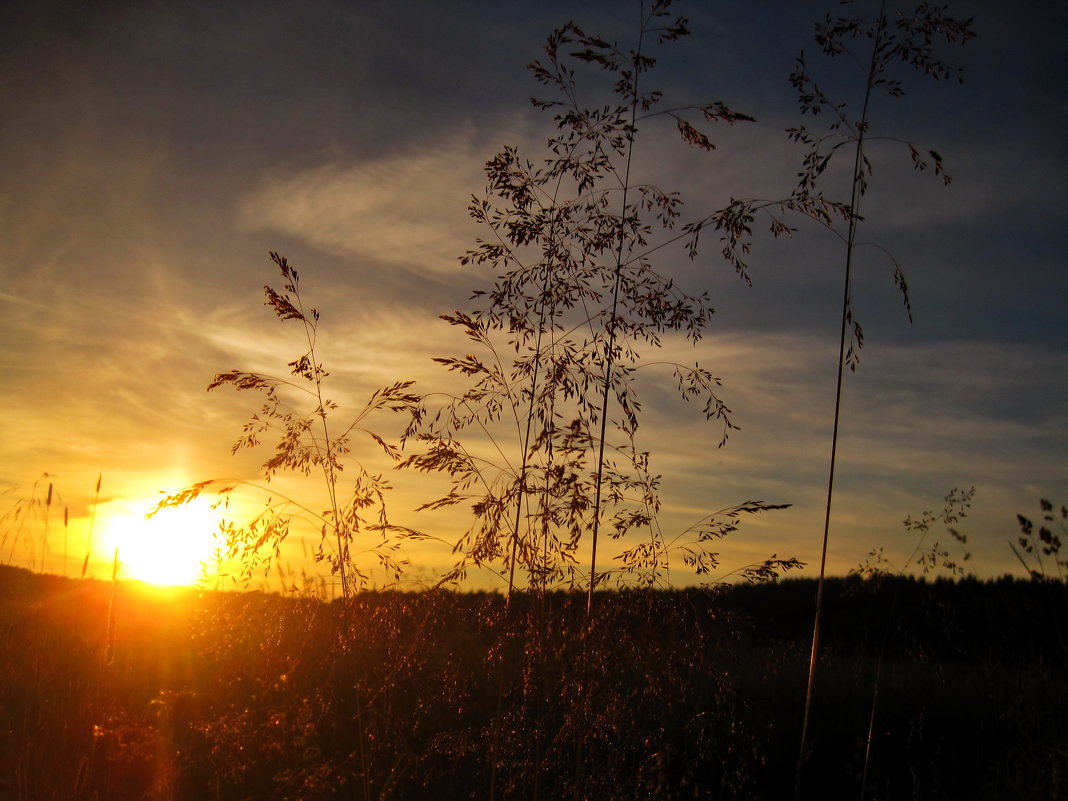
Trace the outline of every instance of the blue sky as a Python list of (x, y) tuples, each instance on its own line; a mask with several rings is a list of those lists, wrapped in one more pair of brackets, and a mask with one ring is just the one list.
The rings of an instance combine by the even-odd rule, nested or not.
[[(487, 276), (456, 261), (480, 233), (465, 212), (467, 199), (483, 187), (482, 164), (506, 144), (538, 158), (552, 122), (526, 100), (538, 90), (526, 70), (551, 29), (570, 19), (611, 39), (630, 36), (638, 3), (401, 2), (386, 4), (287, 2), (211, 4), (22, 2), (0, 35), (0, 170), (0, 370), (0, 484), (18, 498), (44, 472), (53, 473), (76, 526), (86, 527), (97, 474), (104, 473), (100, 513), (130, 508), (193, 481), (222, 476), (255, 477), (262, 455), (229, 453), (252, 399), (203, 391), (215, 372), (228, 368), (282, 371), (297, 347), (261, 305), (261, 285), (276, 278), (266, 251), (282, 251), (301, 271), (310, 301), (321, 310), (338, 399), (354, 401), (385, 382), (413, 377), (428, 392), (447, 381), (430, 358), (464, 350), (437, 315), (461, 307)], [(909, 551), (900, 521), (940, 505), (950, 488), (976, 486), (975, 503), (965, 525), (979, 576), (1021, 570), (1004, 541), (1015, 536), (1015, 513), (1036, 513), (1039, 497), (1068, 501), (1068, 379), (1065, 250), (1068, 245), (1068, 113), (1064, 9), (1036, 1), (953, 3), (954, 14), (975, 17), (976, 40), (943, 56), (966, 72), (963, 86), (911, 78), (904, 100), (880, 99), (872, 111), (874, 132), (914, 140), (944, 154), (952, 185), (915, 173), (900, 148), (876, 146), (862, 237), (892, 251), (908, 276), (915, 321), (909, 326), (885, 259), (872, 248), (859, 259), (854, 300), (867, 338), (859, 371), (847, 377), (830, 565), (844, 573), (880, 544), (901, 561)], [(697, 354), (670, 340), (667, 352), (713, 370), (742, 429), (718, 450), (718, 430), (680, 409), (655, 383), (647, 388), (647, 444), (664, 479), (665, 526), (683, 526), (705, 512), (753, 498), (795, 506), (752, 522), (721, 548), (725, 565), (740, 565), (774, 552), (816, 562), (830, 434), (842, 254), (839, 242), (811, 225), (786, 243), (758, 236), (751, 260), (753, 287), (743, 285), (709, 240), (697, 262), (668, 261), (686, 287), (711, 293), (716, 313)], [(690, 102), (720, 100), (757, 118), (757, 124), (714, 131), (717, 151), (702, 154), (661, 136), (636, 154), (640, 174), (681, 193), (696, 215), (738, 196), (780, 196), (792, 187), (799, 153), (782, 132), (799, 121), (787, 76), (801, 47), (819, 67), (810, 27), (829, 7), (816, 3), (710, 4), (680, 3), (694, 34), (666, 51), (656, 76), (668, 95)], [(410, 515), (434, 488), (397, 474), (394, 515), (451, 538), (463, 521)], [(431, 575), (442, 554), (416, 550), (411, 557)], [(5, 561), (32, 561), (19, 547)]]

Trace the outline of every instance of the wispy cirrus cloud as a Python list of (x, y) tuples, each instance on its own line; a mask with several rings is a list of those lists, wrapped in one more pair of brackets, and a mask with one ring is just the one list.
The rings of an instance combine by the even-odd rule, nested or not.
[(370, 258), (381, 263), (437, 273), (452, 273), (458, 270), (457, 257), (471, 247), (475, 230), (466, 213), (466, 200), (483, 186), (483, 164), (493, 154), (476, 145), (471, 136), (460, 133), (441, 145), (413, 152), (397, 153), (367, 161), (334, 158), (312, 167), (271, 172), (237, 201), (238, 223), (247, 230), (280, 232), (338, 256)]

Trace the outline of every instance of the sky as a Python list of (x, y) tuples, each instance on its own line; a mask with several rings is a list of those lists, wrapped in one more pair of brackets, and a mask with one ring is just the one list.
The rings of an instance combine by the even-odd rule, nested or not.
[[(457, 260), (483, 232), (467, 217), (467, 199), (484, 191), (483, 164), (505, 145), (540, 159), (553, 122), (527, 100), (539, 91), (525, 66), (540, 55), (547, 34), (568, 20), (623, 44), (634, 31), (638, 2), (325, 2), (33, 2), (11, 3), (0, 46), (0, 483), (2, 562), (76, 576), (89, 546), (88, 575), (109, 576), (116, 531), (137, 531), (141, 515), (159, 496), (214, 477), (255, 482), (266, 453), (230, 450), (258, 399), (226, 390), (204, 391), (216, 372), (234, 369), (282, 374), (301, 342), (262, 305), (262, 286), (281, 283), (267, 251), (280, 251), (300, 271), (305, 298), (321, 312), (320, 352), (343, 411), (393, 380), (415, 380), (420, 391), (438, 392), (452, 380), (432, 357), (464, 354), (468, 346), (438, 315), (462, 308), (490, 276)], [(846, 376), (828, 569), (843, 575), (881, 546), (893, 567), (905, 565), (914, 541), (901, 521), (934, 509), (953, 488), (976, 488), (966, 521), (970, 570), (982, 578), (1024, 571), (1006, 542), (1018, 536), (1017, 513), (1037, 517), (1039, 498), (1068, 503), (1068, 272), (1068, 112), (1064, 7), (1034, 0), (1008, 4), (988, 1), (953, 3), (955, 15), (974, 18), (975, 40), (940, 52), (965, 73), (963, 85), (908, 75), (904, 99), (879, 98), (872, 107), (873, 133), (920, 143), (943, 154), (952, 185), (915, 171), (901, 146), (875, 143), (861, 239), (878, 245), (858, 255), (854, 301), (866, 337), (859, 370)], [(709, 234), (696, 261), (667, 252), (663, 263), (688, 290), (709, 292), (716, 313), (697, 348), (668, 336), (664, 356), (708, 367), (741, 428), (719, 449), (720, 431), (651, 381), (640, 436), (663, 480), (664, 530), (680, 530), (708, 512), (753, 499), (792, 506), (751, 520), (719, 546), (724, 573), (774, 554), (818, 564), (833, 408), (843, 250), (840, 240), (810, 224), (785, 242), (758, 232), (750, 260), (752, 287), (739, 280)], [(791, 191), (801, 154), (783, 132), (801, 120), (788, 76), (801, 48), (836, 91), (855, 92), (848, 63), (819, 61), (811, 27), (834, 4), (771, 1), (751, 4), (679, 3), (693, 34), (665, 50), (652, 79), (680, 103), (720, 100), (758, 122), (710, 130), (717, 150), (701, 153), (660, 130), (640, 139), (634, 158), (639, 175), (679, 193), (698, 217), (736, 197), (779, 197)], [(415, 507), (448, 489), (443, 481), (390, 472), (392, 518), (453, 542), (469, 522), (464, 514), (415, 514)], [(431, 580), (451, 559), (447, 546), (419, 543), (409, 550), (412, 579)], [(57, 494), (47, 520), (19, 530), (11, 514), (51, 483)], [(908, 277), (914, 321), (909, 324), (883, 250), (891, 252)], [(298, 532), (285, 554), (290, 571), (310, 570)], [(315, 492), (301, 483), (278, 480), (271, 491)], [(188, 520), (158, 540), (191, 539)]]

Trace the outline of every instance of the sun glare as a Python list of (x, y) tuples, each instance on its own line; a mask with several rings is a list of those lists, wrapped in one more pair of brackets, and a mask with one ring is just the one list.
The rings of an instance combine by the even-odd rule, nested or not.
[(187, 505), (163, 510), (147, 520), (144, 513), (155, 506), (149, 503), (143, 511), (112, 517), (108, 524), (105, 539), (108, 560), (117, 548), (121, 578), (132, 579), (159, 585), (181, 585), (194, 584), (202, 574), (202, 563), (211, 564), (216, 543), (213, 535), (219, 524), (219, 513), (206, 502), (194, 502)]

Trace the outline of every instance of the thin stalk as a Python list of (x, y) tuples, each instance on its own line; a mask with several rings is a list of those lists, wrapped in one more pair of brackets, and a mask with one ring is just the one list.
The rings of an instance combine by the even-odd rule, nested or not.
[[(332, 514), (332, 522), (338, 549), (338, 564), (344, 601), (348, 601), (351, 594), (346, 568), (348, 557), (348, 548), (343, 539), (340, 526), (340, 518), (336, 494), (336, 474), (334, 468), (332, 446), (321, 387), (321, 380), (315, 352), (315, 326), (306, 318), (299, 291), (294, 291), (295, 299), (304, 325), (306, 338), (308, 343), (311, 366), (326, 452), (324, 457), (313, 437), (313, 443), (320, 457)], [(297, 282), (294, 276), (293, 282), (295, 287)]]
[(848, 325), (851, 314), (851, 286), (854, 246), (859, 219), (858, 212), (861, 194), (863, 147), (867, 124), (869, 104), (877, 69), (877, 56), (885, 25), (885, 1), (880, 8), (878, 32), (873, 39), (873, 46), (861, 116), (857, 128), (846, 251), (834, 412), (819, 574), (818, 578), (812, 641), (805, 696), (801, 737), (795, 775), (795, 801), (800, 801), (804, 767), (810, 746), (809, 735), (813, 690), (819, 653), (820, 633), (823, 610), (826, 566), (840, 420), (843, 380), (846, 361), (846, 344)]
[[(342, 587), (342, 630), (341, 647), (346, 650), (351, 639), (350, 613), (349, 604), (351, 593), (346, 567), (349, 556), (348, 547), (342, 536), (336, 489), (337, 482), (332, 445), (321, 386), (321, 379), (315, 352), (315, 325), (307, 320), (300, 294), (296, 289), (297, 283), (295, 273), (292, 280), (296, 303), (304, 325), (322, 430), (325, 450), (325, 458), (316, 440), (312, 440), (321, 461), (332, 515), (332, 522), (338, 549), (338, 569)], [(364, 739), (365, 735), (362, 695), (358, 678), (353, 677), (353, 685), (357, 726), (359, 733), (357, 746), (361, 777), (361, 787), (364, 801), (370, 801), (371, 793)]]
[(510, 607), (511, 599), (515, 583), (515, 571), (523, 504), (525, 493), (525, 486), (528, 463), (528, 455), (529, 441), (534, 402), (533, 394), (537, 385), (536, 380), (540, 357), (540, 352), (535, 360), (535, 374), (532, 380), (532, 395), (529, 406), (523, 441), (523, 457), (519, 477), (519, 488), (517, 494), (515, 520), (513, 529), (507, 592), (505, 601), (506, 609)]
[(112, 584), (109, 598), (107, 627), (105, 651), (105, 663), (107, 667), (112, 667), (114, 660), (115, 633), (117, 612), (117, 589), (118, 583), (117, 578), (119, 558), (119, 550), (117, 546), (114, 551), (112, 570)]
[[(537, 391), (542, 351), (542, 339), (545, 327), (545, 299), (552, 270), (551, 260), (545, 267), (542, 291), (542, 301), (540, 305), (538, 328), (535, 343), (535, 358), (531, 382), (531, 392), (523, 440), (523, 452), (519, 480), (519, 487), (516, 505), (516, 513), (511, 553), (506, 608), (510, 605), (511, 598), (514, 587), (514, 578), (523, 505), (526, 487), (526, 478), (529, 456), (529, 443)], [(555, 220), (550, 230), (550, 243), (554, 240)], [(558, 180), (557, 189), (558, 194), (560, 182)]]
[[(545, 594), (548, 588), (549, 572), (550, 507), (551, 473), (553, 467), (555, 452), (551, 434), (546, 444), (545, 469), (543, 473), (543, 492), (541, 502), (542, 507), (540, 511), (541, 523), (542, 547), (538, 599), (538, 624), (544, 627), (545, 616)], [(555, 394), (549, 397), (549, 405), (546, 416), (551, 428), (555, 413)]]
[(48, 487), (45, 508), (44, 536), (42, 545), (41, 566), (40, 571), (43, 573), (46, 569), (46, 558), (50, 552), (49, 541), (50, 543), (50, 516), (53, 500), (53, 495), (54, 485), (50, 482)]
[(96, 485), (93, 506), (86, 541), (86, 554), (83, 563), (81, 574), (83, 580), (85, 577), (92, 550), (92, 543), (95, 520), (102, 480), (102, 473), (99, 473)]
[[(509, 573), (508, 586), (505, 607), (505, 625), (511, 620), (509, 613), (514, 581), (523, 504), (526, 492), (526, 480), (529, 458), (529, 443), (537, 392), (542, 352), (542, 340), (545, 332), (546, 304), (545, 300), (552, 271), (552, 262), (548, 261), (544, 274), (538, 326), (535, 344), (535, 359), (531, 382), (531, 392), (523, 441), (523, 450)], [(494, 726), (490, 749), (490, 773), (488, 801), (495, 801), (496, 797), (499, 738), (499, 726)], [(501, 721), (504, 690), (504, 676), (502, 671), (498, 687), (494, 720)], [(540, 762), (541, 741), (539, 733), (536, 746), (533, 800), (537, 801), (539, 796), (538, 773), (537, 767)], [(556, 224), (554, 219), (550, 232), (550, 244), (554, 241)], [(543, 623), (544, 606), (538, 605), (539, 622)], [(552, 198), (555, 206), (561, 183), (558, 179), (556, 192)], [(547, 517), (543, 499), (542, 520), (545, 528)], [(548, 492), (548, 472), (546, 471), (546, 496)], [(550, 436), (549, 453), (551, 461), (552, 445)], [(551, 412), (548, 416), (548, 425), (552, 424)], [(528, 622), (527, 631), (529, 636), (531, 629)]]
[(606, 328), (607, 337), (606, 360), (602, 392), (597, 467), (595, 475), (595, 493), (591, 542), (591, 563), (586, 615), (587, 623), (590, 619), (596, 580), (596, 565), (602, 497), (604, 455), (608, 410), (608, 403), (614, 365), (615, 329), (622, 270), (628, 194), (630, 187), (630, 177), (638, 103), (639, 78), (641, 73), (640, 62), (645, 29), (644, 8), (642, 3), (643, 14), (634, 64), (634, 77), (630, 125), (627, 134), (627, 158), (622, 184), (623, 190), (611, 309)]
[[(505, 601), (505, 625), (510, 620), (511, 600), (514, 587), (515, 572), (528, 464), (529, 442), (539, 374), (541, 353), (541, 342), (544, 325), (544, 304), (539, 315), (539, 324), (535, 347), (535, 360), (533, 374), (531, 380), (531, 392), (523, 441), (523, 452), (519, 480), (519, 489), (517, 495), (515, 521), (513, 530), (507, 593)], [(488, 801), (495, 801), (496, 797), (498, 753), (500, 734), (500, 725), (494, 725), (489, 751), (490, 772), (488, 796)], [(494, 718), (494, 722), (498, 723), (502, 717), (504, 688), (504, 676), (501, 670), (499, 677)]]

